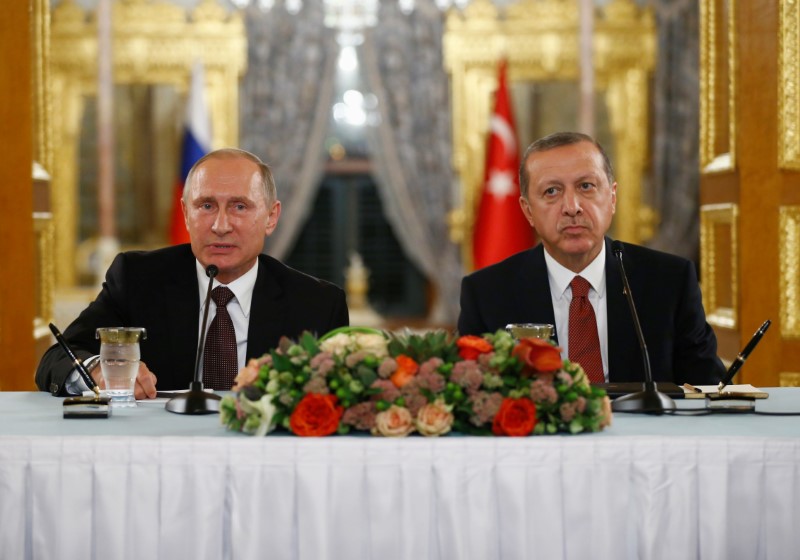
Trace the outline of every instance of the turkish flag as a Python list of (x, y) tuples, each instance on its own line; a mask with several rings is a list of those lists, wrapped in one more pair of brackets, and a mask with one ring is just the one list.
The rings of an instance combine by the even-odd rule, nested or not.
[(514, 123), (511, 105), (506, 82), (506, 62), (501, 60), (494, 112), (491, 118), (486, 158), (485, 177), (473, 233), (473, 268), (478, 269), (498, 262), (516, 253), (531, 248), (535, 239), (533, 231), (519, 205), (519, 149)]
[(170, 243), (174, 245), (191, 242), (186, 227), (181, 205), (182, 194), (185, 180), (194, 163), (210, 151), (211, 139), (211, 121), (205, 98), (204, 90), (205, 86), (204, 69), (202, 63), (196, 61), (192, 70), (192, 80), (187, 99), (180, 167), (180, 172), (174, 186), (173, 201), (169, 229)]

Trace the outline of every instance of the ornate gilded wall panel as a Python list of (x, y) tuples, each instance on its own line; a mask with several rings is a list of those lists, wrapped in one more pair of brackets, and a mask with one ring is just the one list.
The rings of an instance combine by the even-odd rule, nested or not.
[[(579, 77), (578, 40), (578, 4), (573, 0), (522, 0), (507, 7), (502, 14), (490, 0), (474, 0), (461, 12), (454, 10), (448, 14), (444, 39), (444, 54), (446, 69), (451, 74), (453, 115), (453, 165), (462, 183), (462, 208), (450, 223), (461, 230), (453, 232), (453, 238), (462, 242), (463, 257), (467, 267), (471, 267), (471, 232), (484, 170), (486, 138), (493, 94), (497, 86), (497, 63), (503, 56), (508, 59), (508, 82), (577, 81)], [(614, 141), (615, 169), (619, 185), (617, 213), (614, 224), (616, 237), (634, 242), (645, 241), (654, 221), (654, 212), (642, 211), (642, 179), (647, 160), (649, 76), (655, 64), (655, 28), (652, 11), (640, 9), (632, 0), (614, 0), (597, 13), (593, 39), (593, 51), (596, 89), (603, 93), (610, 117)]]
[[(190, 81), (191, 67), (197, 59), (203, 61), (206, 77), (206, 89), (212, 123), (213, 148), (238, 144), (238, 125), (239, 81), (246, 68), (246, 36), (241, 16), (238, 12), (230, 15), (213, 0), (204, 0), (190, 13), (175, 5), (147, 0), (121, 0), (113, 3), (112, 23), (114, 82), (120, 84), (171, 84), (180, 92), (186, 92)], [(56, 108), (53, 112), (54, 165), (53, 174), (53, 199), (56, 235), (57, 281), (58, 286), (73, 286), (76, 278), (75, 251), (77, 224), (77, 150), (85, 97), (95, 95), (97, 86), (97, 26), (93, 14), (88, 14), (72, 0), (65, 0), (52, 11), (51, 85)]]
[(737, 327), (739, 306), (738, 297), (739, 273), (738, 242), (738, 205), (731, 203), (700, 206), (701, 232), (701, 275), (704, 307), (706, 311), (708, 322), (713, 325), (733, 329)]
[(778, 100), (779, 166), (785, 169), (800, 170), (800, 4), (795, 1), (791, 2), (786, 1), (780, 3), (779, 56)]
[(781, 333), (783, 338), (793, 339), (800, 338), (800, 206), (784, 206), (779, 209), (779, 249), (780, 279), (779, 284)]
[(701, 0), (700, 5), (701, 14), (700, 67), (700, 111), (701, 115), (700, 138), (700, 165), (703, 172), (718, 172), (732, 170), (736, 168), (736, 106), (735, 85), (736, 67), (735, 4), (734, 0)]

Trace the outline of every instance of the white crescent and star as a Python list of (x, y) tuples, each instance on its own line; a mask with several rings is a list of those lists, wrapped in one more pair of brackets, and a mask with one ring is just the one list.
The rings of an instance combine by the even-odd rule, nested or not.
[[(501, 199), (514, 194), (517, 189), (515, 174), (517, 170), (491, 169), (488, 177), (486, 188), (489, 193), (495, 197)], [(506, 153), (513, 153), (516, 149), (516, 141), (513, 129), (508, 121), (496, 114), (491, 117), (490, 124), (490, 129), (493, 135), (496, 135), (500, 140)]]

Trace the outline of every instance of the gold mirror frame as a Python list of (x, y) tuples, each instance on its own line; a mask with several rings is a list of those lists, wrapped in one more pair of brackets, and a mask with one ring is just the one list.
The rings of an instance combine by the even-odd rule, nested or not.
[[(578, 82), (579, 74), (579, 8), (576, 0), (522, 0), (505, 8), (503, 16), (490, 0), (474, 0), (461, 12), (452, 9), (447, 17), (444, 38), (444, 58), (446, 69), (451, 76), (452, 91), (453, 167), (461, 178), (463, 207), (451, 217), (451, 237), (462, 244), (465, 268), (472, 269), (472, 242), (470, 232), (474, 221), (475, 207), (484, 172), (486, 141), (493, 92), (497, 86), (497, 63), (503, 55), (508, 59), (508, 82), (567, 80)], [(652, 10), (639, 8), (632, 0), (612, 0), (604, 9), (598, 10), (593, 33), (593, 49), (596, 90), (603, 93), (607, 105), (614, 144), (616, 178), (619, 184), (614, 231), (617, 238), (632, 242), (641, 242), (652, 236), (656, 213), (642, 203), (642, 180), (648, 161), (649, 77), (655, 65), (656, 33)]]
[[(113, 75), (115, 84), (170, 84), (182, 93), (187, 91), (194, 62), (201, 59), (205, 70), (207, 99), (212, 120), (213, 148), (238, 145), (239, 99), (239, 80), (246, 70), (246, 34), (241, 16), (238, 12), (229, 14), (213, 0), (204, 0), (189, 14), (179, 6), (142, 0), (122, 0), (112, 4)], [(54, 104), (52, 119), (54, 163), (52, 182), (56, 238), (56, 282), (59, 287), (74, 286), (76, 281), (75, 245), (78, 220), (78, 144), (85, 97), (97, 94), (97, 25), (93, 13), (90, 18), (73, 0), (65, 0), (53, 10), (51, 30), (51, 85)]]
[(798, 94), (798, 84), (800, 84), (800, 5), (796, 2), (780, 2), (779, 67), (778, 95), (779, 109), (778, 113), (779, 145), (779, 165), (781, 169), (800, 170), (800, 94)]
[(700, 234), (702, 293), (703, 303), (709, 324), (723, 328), (734, 329), (738, 327), (739, 299), (738, 205), (733, 203), (706, 204), (700, 207)]
[(701, 70), (700, 83), (700, 168), (705, 173), (714, 173), (731, 171), (736, 168), (736, 75), (737, 70), (735, 20), (735, 0), (701, 0), (700, 66)]

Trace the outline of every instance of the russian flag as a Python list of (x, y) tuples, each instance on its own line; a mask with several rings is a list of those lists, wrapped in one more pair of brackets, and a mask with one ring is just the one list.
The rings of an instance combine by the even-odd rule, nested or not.
[(184, 184), (189, 171), (196, 161), (210, 151), (211, 143), (211, 121), (205, 97), (205, 84), (204, 69), (202, 63), (198, 61), (193, 65), (190, 89), (188, 93), (184, 129), (184, 135), (181, 158), (180, 174), (175, 185), (169, 235), (171, 244), (189, 243), (190, 239), (186, 227), (181, 205), (181, 201)]

